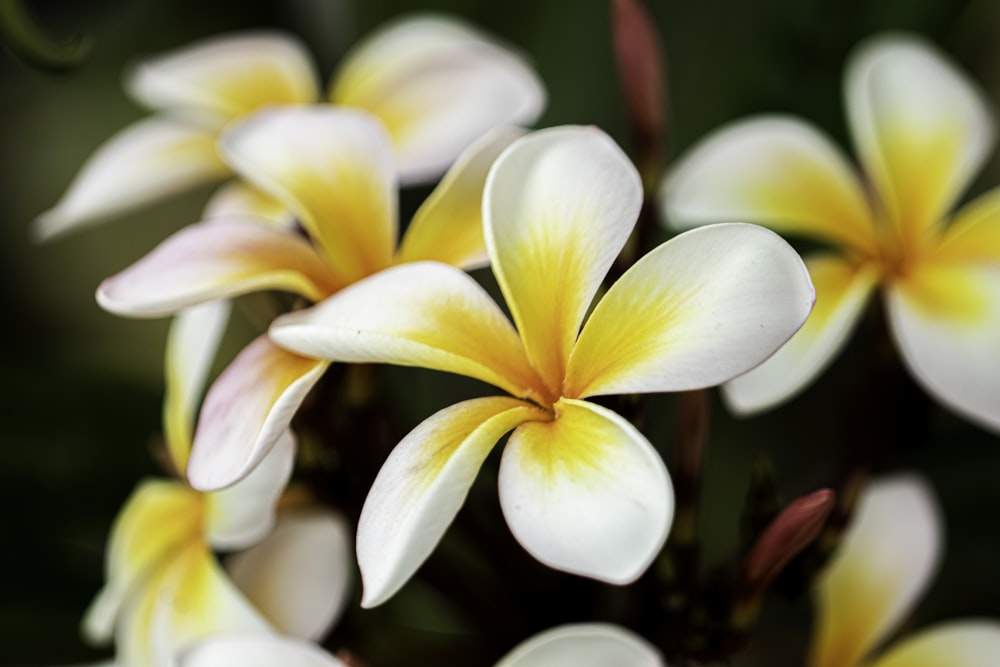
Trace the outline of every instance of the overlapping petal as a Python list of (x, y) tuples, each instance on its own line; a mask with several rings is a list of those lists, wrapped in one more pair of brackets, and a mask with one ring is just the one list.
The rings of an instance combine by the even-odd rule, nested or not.
[(237, 665), (244, 667), (348, 667), (344, 663), (310, 643), (285, 637), (260, 635), (229, 635), (213, 638), (200, 643), (178, 656), (177, 667), (218, 667), (222, 665)]
[(222, 300), (209, 302), (181, 311), (175, 318), (168, 333), (165, 357), (165, 375), (164, 422), (165, 438), (172, 462), (177, 471), (183, 471), (186, 467), (194, 431), (195, 416), (204, 390), (208, 375), (231, 312), (230, 301)]
[(900, 623), (926, 587), (938, 563), (942, 539), (942, 527), (935, 501), (924, 483), (915, 477), (901, 476), (871, 484), (862, 493), (852, 522), (835, 556), (820, 579), (818, 589), (818, 627), (809, 664), (813, 667), (838, 667), (857, 664)]
[(270, 105), (304, 103), (313, 103), (319, 96), (316, 75), (304, 48), (292, 37), (280, 33), (258, 32), (215, 37), (145, 61), (138, 65), (128, 78), (127, 87), (134, 97), (152, 108), (178, 111), (203, 122), (219, 124)]
[(724, 382), (756, 366), (772, 354), (802, 325), (811, 310), (815, 294), (807, 271), (797, 253), (775, 233), (754, 225), (733, 223), (708, 226), (686, 232), (648, 253), (623, 275), (597, 305), (580, 334), (569, 363), (563, 395), (573, 397), (606, 394), (677, 391), (706, 387)]
[(486, 456), (503, 435), (520, 424), (533, 420), (546, 420), (551, 416), (531, 404), (509, 397), (489, 397), (465, 401), (440, 411), (421, 423), (396, 446), (383, 466), (371, 488), (360, 516), (357, 539), (357, 553), (364, 586), (362, 605), (368, 607), (378, 605), (394, 594), (418, 568), (432, 551), (460, 508)]
[(994, 621), (976, 620), (967, 620), (940, 625), (913, 635), (894, 646), (883, 656), (872, 663), (871, 667), (979, 667), (994, 664), (1000, 654), (1000, 624)]
[(660, 192), (665, 218), (678, 227), (685, 228), (703, 224), (737, 220), (765, 225), (779, 232), (808, 236), (871, 250), (875, 241), (870, 207), (853, 170), (837, 148), (813, 127), (796, 119), (782, 116), (767, 116), (735, 123), (715, 132), (695, 146), (669, 173)]
[(739, 414), (750, 414), (774, 406), (794, 396), (830, 364), (846, 343), (878, 280), (877, 268), (868, 264), (858, 264), (834, 254), (820, 253), (805, 259), (816, 293), (816, 304), (801, 329), (772, 356), (758, 366), (724, 385), (723, 394), (729, 407)]
[(260, 463), (280, 438), (285, 437), (291, 419), (309, 391), (326, 369), (327, 362), (295, 355), (272, 344), (265, 334), (249, 344), (220, 375), (210, 389), (203, 404), (187, 471), (188, 480), (195, 488), (205, 491), (214, 491), (230, 485), (243, 478)]
[(631, 583), (649, 566), (665, 542), (673, 516), (673, 494), (670, 479), (660, 456), (638, 430), (618, 414), (589, 402), (563, 398), (555, 404), (556, 419), (522, 424), (511, 434), (502, 457), (499, 475), (500, 502), (507, 522), (520, 544), (539, 561), (561, 570), (617, 584)]
[(498, 662), (495, 667), (606, 667), (612, 665), (616, 667), (665, 667), (665, 662), (657, 649), (641, 637), (621, 627), (609, 624), (590, 623), (559, 626), (538, 634), (520, 644)]
[(493, 269), (522, 338), (527, 355), (551, 390), (558, 392), (565, 370), (565, 365), (582, 320), (607, 271), (630, 235), (642, 203), (642, 185), (637, 171), (618, 146), (597, 128), (563, 127), (536, 132), (512, 145), (497, 161), (487, 181), (483, 210), (485, 238)]
[(101, 306), (114, 313), (133, 316), (161, 316), (207, 301), (229, 297), (261, 289), (277, 289), (295, 292), (313, 300), (320, 300), (339, 286), (322, 257), (302, 238), (247, 219), (229, 219), (191, 225), (170, 237), (146, 256), (122, 272), (105, 280), (98, 289), (97, 298)]
[(347, 287), (312, 308), (280, 317), (272, 324), (269, 335), (276, 344), (298, 353), (336, 361), (390, 363), (448, 371), (483, 380), (518, 396), (536, 393), (537, 378), (528, 364), (516, 332), (492, 298), (468, 275), (451, 266), (434, 262), (416, 262), (393, 267)]
[(32, 230), (36, 237), (45, 240), (79, 227), (129, 211), (158, 199), (196, 185), (223, 178), (230, 171), (217, 154), (214, 135), (206, 130), (166, 118), (152, 118), (130, 125), (109, 139), (90, 157), (56, 206), (39, 216)]
[(885, 293), (892, 330), (907, 366), (924, 387), (941, 401), (963, 415), (994, 431), (1000, 430), (1000, 330), (1000, 263), (927, 262), (918, 267), (907, 277), (889, 286)]
[(951, 261), (975, 263), (1000, 261), (1000, 188), (994, 188), (961, 208), (944, 232), (939, 246), (935, 249), (933, 258), (938, 261)]
[(464, 24), (440, 17), (423, 16), (400, 21), (371, 36), (344, 61), (334, 80), (330, 97), (334, 104), (364, 108), (379, 117), (388, 129), (395, 148), (400, 176), (407, 183), (428, 181), (441, 174), (466, 147), (487, 129), (502, 124), (529, 124), (537, 118), (545, 102), (545, 93), (535, 74), (517, 54), (499, 46)]
[(294, 215), (275, 199), (241, 181), (232, 181), (219, 188), (213, 195), (203, 210), (202, 219), (208, 221), (213, 219), (248, 218), (282, 229), (290, 231), (295, 229), (296, 223)]
[(504, 125), (486, 133), (459, 157), (436, 188), (417, 211), (405, 233), (396, 256), (397, 263), (425, 260), (441, 261), (464, 269), (481, 268), (489, 263), (483, 236), (482, 213), (482, 199), (486, 178), (491, 166), (501, 152), (525, 132), (519, 128)]
[(344, 285), (391, 265), (397, 238), (397, 181), (390, 144), (378, 119), (358, 109), (313, 106), (281, 108), (262, 112), (229, 128), (222, 137), (222, 153), (242, 176), (292, 210), (329, 259), (330, 269)]
[(245, 478), (225, 489), (204, 495), (205, 508), (203, 520), (205, 539), (215, 549), (228, 550), (248, 547), (269, 534), (275, 525), (277, 503), (290, 477), (295, 457), (296, 441), (291, 431), (286, 431), (259, 463)]
[(247, 550), (231, 555), (226, 562), (226, 567), (233, 580), (244, 594), (278, 631), (284, 634), (314, 640), (322, 638), (339, 618), (347, 602), (353, 576), (352, 537), (343, 518), (328, 510), (285, 510), (279, 517), (275, 530), (262, 541)]
[(873, 180), (881, 201), (904, 239), (911, 239), (924, 230), (940, 222), (983, 163), (992, 148), (994, 139), (993, 113), (976, 87), (928, 43), (913, 37), (891, 35), (874, 38), (856, 50), (847, 67), (845, 89), (848, 116), (856, 145), (866, 173)]

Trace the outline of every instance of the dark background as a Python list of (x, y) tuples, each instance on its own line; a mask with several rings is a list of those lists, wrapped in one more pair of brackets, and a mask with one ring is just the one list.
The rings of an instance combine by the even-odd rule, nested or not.
[[(595, 123), (628, 147), (628, 137), (612, 62), (607, 3), (596, 0), (416, 1), (285, 0), (280, 1), (107, 0), (86, 2), (25, 2), (45, 31), (57, 39), (82, 32), (92, 44), (84, 63), (67, 73), (52, 74), (27, 65), (8, 50), (0, 52), (0, 401), (0, 565), (0, 661), (4, 664), (63, 664), (102, 657), (78, 640), (79, 617), (102, 582), (103, 547), (111, 520), (139, 477), (158, 472), (150, 454), (159, 430), (162, 350), (166, 321), (128, 321), (106, 314), (96, 306), (92, 293), (102, 278), (121, 269), (180, 226), (196, 221), (208, 187), (43, 246), (29, 240), (28, 223), (55, 202), (86, 158), (110, 134), (145, 114), (121, 89), (122, 71), (137, 59), (221, 32), (266, 27), (293, 32), (309, 45), (325, 77), (350, 45), (388, 18), (421, 8), (459, 15), (520, 49), (533, 61), (549, 92), (549, 106), (537, 126)], [(787, 499), (829, 483), (843, 451), (863, 431), (882, 440), (884, 470), (918, 470), (932, 481), (941, 497), (949, 539), (940, 575), (911, 624), (969, 616), (1000, 616), (998, 513), (1000, 509), (1000, 441), (930, 402), (901, 372), (888, 371), (900, 399), (873, 391), (863, 376), (870, 351), (855, 341), (841, 360), (800, 398), (761, 417), (735, 421), (716, 399), (705, 473), (702, 525), (708, 558), (724, 555), (734, 543), (751, 468), (762, 458), (771, 459), (780, 490)], [(997, 101), (1000, 97), (1000, 7), (989, 0), (853, 0), (703, 0), (699, 2), (649, 2), (668, 51), (671, 110), (669, 155), (674, 156), (719, 124), (754, 113), (779, 111), (808, 118), (848, 149), (841, 96), (841, 72), (847, 52), (861, 37), (887, 29), (919, 32), (952, 56)], [(743, 665), (796, 665), (809, 628), (808, 601), (777, 599), (767, 606), (760, 633)], [(405, 371), (396, 381), (421, 383), (425, 405), (411, 408), (413, 423), (453, 398), (433, 372)], [(972, 189), (976, 193), (1000, 181), (1000, 162), (994, 157)], [(412, 595), (399, 603), (392, 618), (419, 624)], [(238, 329), (230, 334), (227, 358), (250, 333)], [(660, 399), (669, 416), (674, 398)]]

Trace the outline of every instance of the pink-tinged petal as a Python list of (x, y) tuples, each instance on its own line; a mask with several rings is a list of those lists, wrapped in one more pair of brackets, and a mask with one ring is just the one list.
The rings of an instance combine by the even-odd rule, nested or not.
[(921, 479), (911, 476), (899, 476), (872, 483), (862, 491), (851, 523), (834, 557), (822, 574), (817, 587), (817, 630), (809, 663), (810, 667), (841, 667), (845, 665), (858, 665), (869, 652), (898, 627), (924, 591), (938, 564), (942, 542), (942, 526), (936, 501), (930, 488)]
[(396, 259), (397, 263), (425, 260), (436, 260), (466, 269), (480, 268), (489, 264), (483, 235), (482, 212), (483, 190), (489, 169), (502, 151), (525, 132), (521, 128), (502, 126), (487, 133), (462, 154), (417, 212), (402, 239)]
[(325, 636), (340, 617), (347, 603), (354, 574), (352, 546), (353, 536), (342, 516), (323, 510), (292, 510), (280, 514), (275, 531), (250, 549), (231, 555), (225, 564), (234, 582), (280, 633), (317, 641)]
[(609, 667), (666, 667), (666, 663), (657, 649), (643, 638), (624, 628), (610, 624), (588, 623), (559, 626), (538, 634), (520, 644), (498, 662), (495, 667)]
[(289, 36), (278, 33), (259, 32), (214, 37), (140, 63), (131, 74), (126, 85), (133, 96), (150, 107), (178, 111), (203, 122), (219, 124), (267, 106), (283, 104), (312, 103), (318, 99), (318, 84), (311, 64), (301, 44)]
[(42, 214), (35, 220), (32, 232), (38, 239), (47, 240), (63, 233), (137, 208), (195, 185), (221, 179), (230, 171), (216, 153), (216, 137), (206, 130), (166, 118), (151, 118), (129, 126), (104, 143), (87, 161), (56, 206)]
[(483, 380), (518, 396), (532, 396), (538, 400), (546, 400), (538, 391), (539, 381), (528, 364), (519, 340), (509, 321), (488, 294), (469, 276), (456, 268), (435, 262), (418, 262), (396, 266), (349, 286), (312, 308), (279, 317), (272, 325), (269, 334), (277, 344), (301, 354), (335, 361), (389, 363), (448, 371)]
[(311, 388), (319, 379), (328, 366), (327, 362), (295, 355), (274, 345), (265, 334), (250, 343), (220, 375), (209, 390), (202, 407), (187, 473), (188, 480), (195, 488), (205, 491), (215, 491), (235, 483), (248, 475), (286, 433), (292, 418)]
[(871, 667), (985, 667), (996, 664), (1000, 651), (1000, 624), (993, 620), (961, 620), (935, 626), (911, 636), (896, 644), (883, 656), (872, 663)]
[(823, 253), (806, 258), (806, 262), (816, 293), (816, 304), (802, 328), (772, 356), (758, 366), (724, 385), (723, 394), (728, 406), (736, 413), (747, 415), (776, 406), (798, 394), (833, 361), (845, 345), (872, 293), (879, 278), (877, 268), (869, 264), (859, 264), (839, 256)]
[(885, 293), (892, 331), (907, 366), (928, 392), (959, 413), (991, 431), (1000, 432), (1000, 331), (1000, 261), (987, 263), (929, 262), (914, 268), (908, 276), (891, 285)]
[(995, 262), (1000, 260), (1000, 188), (994, 188), (961, 208), (945, 231), (938, 248), (934, 249), (934, 257), (938, 260), (968, 262)]
[(206, 541), (213, 549), (226, 550), (246, 548), (267, 536), (274, 529), (278, 501), (290, 478), (295, 458), (296, 440), (291, 431), (286, 431), (259, 463), (240, 481), (220, 491), (205, 494), (204, 528)]
[(863, 164), (903, 241), (908, 242), (923, 230), (938, 223), (964, 190), (992, 150), (994, 138), (993, 114), (980, 92), (972, 82), (929, 43), (913, 36), (891, 35), (871, 39), (858, 48), (848, 64), (845, 83), (846, 104), (852, 133)]
[(240, 181), (231, 181), (215, 192), (202, 212), (202, 220), (209, 221), (216, 219), (241, 218), (250, 218), (286, 231), (294, 231), (297, 223), (293, 214), (276, 199)]
[(650, 566), (665, 542), (673, 517), (674, 503), (671, 482), (662, 460), (644, 436), (624, 418), (607, 409), (585, 401), (562, 399), (555, 405), (556, 419), (522, 424), (511, 434), (501, 460), (499, 476), (500, 501), (506, 521), (520, 544), (539, 561), (553, 568), (615, 584), (630, 584)]
[(293, 211), (330, 261), (330, 269), (344, 283), (350, 283), (390, 265), (397, 240), (397, 206), (396, 175), (390, 146), (384, 129), (376, 118), (360, 110), (313, 106), (277, 109), (261, 112), (227, 130), (222, 139), (222, 153), (240, 175)]
[(732, 124), (713, 133), (692, 148), (667, 176), (661, 189), (660, 198), (665, 218), (675, 227), (686, 228), (702, 224), (737, 220), (765, 225), (779, 232), (813, 237), (868, 250), (874, 249), (874, 233), (871, 210), (852, 167), (830, 140), (808, 124), (790, 117), (766, 116)]
[(102, 282), (97, 291), (97, 301), (108, 311), (127, 316), (150, 317), (166, 315), (203, 302), (266, 289), (290, 290), (312, 300), (320, 300), (339, 286), (323, 260), (305, 239), (247, 219), (228, 219), (188, 226), (170, 237), (142, 259), (120, 273)]
[(185, 470), (190, 452), (196, 414), (203, 394), (209, 373), (231, 313), (231, 303), (226, 300), (208, 302), (182, 311), (174, 319), (168, 333), (165, 358), (165, 394), (163, 412), (165, 438), (172, 462), (177, 471)]
[(259, 635), (231, 635), (222, 637), (216, 637), (199, 643), (179, 656), (176, 663), (177, 667), (214, 667), (229, 666), (250, 667), (349, 667), (314, 644), (286, 637)]
[(728, 223), (691, 230), (657, 247), (629, 269), (598, 303), (582, 331), (571, 356), (563, 395), (573, 397), (624, 393), (678, 391), (717, 385), (749, 370), (774, 353), (806, 321), (815, 297), (807, 270), (796, 252), (774, 232), (754, 225)]
[(486, 130), (502, 124), (530, 124), (537, 118), (545, 104), (545, 91), (534, 73), (521, 57), (465, 25), (444, 17), (420, 16), (399, 21), (366, 39), (343, 63), (332, 84), (331, 101), (335, 104), (364, 108), (380, 118), (391, 136), (401, 177), (407, 183), (430, 181), (440, 175), (462, 151)]
[(559, 392), (569, 354), (586, 312), (603, 279), (632, 231), (642, 203), (642, 187), (638, 173), (618, 146), (597, 128), (563, 127), (536, 132), (514, 143), (496, 162), (488, 178), (484, 200), (484, 231), (493, 269), (522, 338), (529, 359), (553, 392)]
[(357, 540), (357, 554), (363, 582), (362, 607), (373, 607), (387, 600), (405, 583), (431, 553), (459, 510), (486, 456), (501, 437), (519, 424), (532, 420), (549, 419), (549, 415), (540, 409), (520, 400), (504, 397), (489, 397), (465, 401), (440, 411), (421, 423), (396, 446), (381, 469), (368, 495), (359, 520)]
[(200, 640), (221, 634), (240, 633), (269, 634), (273, 632), (270, 626), (240, 593), (203, 543), (196, 541), (186, 547), (144, 582), (144, 588), (130, 603), (117, 630), (116, 644), (119, 661), (130, 667), (170, 667), (178, 653)]
[(82, 630), (85, 637), (92, 642), (101, 643), (109, 639), (126, 599), (149, 574), (189, 542), (199, 540), (202, 507), (200, 495), (178, 482), (158, 480), (146, 480), (139, 484), (116, 519), (108, 543), (105, 565), (106, 585), (95, 599), (84, 618)]

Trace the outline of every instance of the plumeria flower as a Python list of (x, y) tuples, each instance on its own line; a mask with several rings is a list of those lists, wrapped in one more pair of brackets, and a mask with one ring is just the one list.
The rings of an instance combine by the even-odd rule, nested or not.
[(837, 552), (820, 579), (817, 589), (817, 632), (808, 663), (809, 667), (979, 667), (995, 664), (1000, 653), (1000, 622), (992, 620), (970, 620), (944, 623), (919, 631), (876, 652), (897, 631), (927, 587), (939, 563), (943, 539), (940, 513), (932, 492), (922, 479), (902, 474), (870, 484), (861, 494), (854, 517)]
[[(633, 633), (617, 626), (606, 624), (577, 624), (560, 626), (539, 634), (523, 642), (497, 663), (496, 667), (650, 667), (666, 667), (665, 663), (656, 648)], [(215, 667), (219, 665), (240, 665), (244, 667), (345, 667), (345, 663), (309, 643), (284, 637), (252, 635), (230, 635), (210, 639), (193, 647), (180, 656), (177, 667)]]
[(44, 239), (133, 209), (195, 185), (223, 180), (231, 170), (218, 154), (218, 138), (226, 126), (268, 106), (323, 102), (367, 110), (382, 119), (392, 140), (394, 161), (405, 183), (430, 181), (443, 173), (460, 152), (487, 129), (502, 124), (528, 124), (537, 119), (546, 98), (539, 80), (520, 56), (459, 21), (439, 16), (417, 16), (394, 22), (368, 37), (346, 57), (324, 97), (305, 49), (292, 37), (271, 31), (216, 37), (144, 62), (134, 69), (125, 83), (129, 94), (158, 114), (131, 125), (112, 137), (90, 158), (57, 206), (38, 217), (35, 232)]
[[(397, 179), (392, 146), (382, 124), (367, 112), (331, 107), (303, 107), (269, 110), (230, 128), (222, 139), (222, 150), (239, 174), (296, 214), (309, 238), (241, 217), (218, 218), (183, 229), (133, 266), (102, 283), (97, 300), (109, 311), (132, 316), (162, 316), (202, 303), (261, 289), (287, 290), (317, 302), (360, 279), (400, 263), (432, 259), (471, 269), (486, 264), (481, 218), (482, 187), (493, 159), (522, 131), (501, 126), (483, 135), (459, 158), (414, 217), (397, 249)], [(271, 343), (265, 335), (252, 342), (216, 380), (204, 403), (187, 472), (189, 481), (202, 491), (222, 488), (248, 475), (281, 437), (300, 403), (328, 366), (328, 362), (287, 352)]]
[(344, 289), (317, 306), (279, 318), (270, 328), (273, 341), (301, 354), (349, 362), (384, 362), (449, 371), (484, 380), (512, 396), (477, 398), (444, 409), (420, 424), (395, 448), (376, 479), (361, 514), (357, 549), (364, 582), (364, 606), (376, 605), (391, 596), (429, 555), (460, 507), (477, 472), (496, 442), (510, 430), (499, 473), (500, 500), (507, 523), (520, 543), (540, 561), (558, 569), (616, 583), (631, 582), (645, 570), (664, 543), (672, 518), (671, 483), (659, 455), (641, 433), (619, 414), (586, 399), (601, 395), (685, 390), (715, 385), (751, 368), (772, 353), (804, 322), (814, 295), (801, 259), (776, 234), (752, 225), (719, 225), (682, 235), (647, 254), (607, 291), (582, 324), (606, 273), (629, 236), (642, 203), (642, 190), (636, 168), (607, 136), (595, 128), (564, 127), (538, 132), (511, 145), (491, 168), (484, 195), (483, 218), (487, 251), (515, 325), (469, 275), (435, 261), (397, 266)]
[[(84, 618), (84, 635), (97, 644), (115, 638), (117, 665), (132, 667), (172, 665), (175, 653), (195, 641), (217, 633), (245, 632), (264, 633), (282, 632), (311, 639), (322, 637), (343, 610), (349, 590), (348, 539), (345, 521), (325, 511), (285, 510), (275, 526), (275, 507), (291, 472), (295, 441), (288, 432), (250, 477), (222, 492), (201, 493), (176, 480), (146, 480), (140, 483), (115, 521), (107, 551), (106, 583)], [(205, 364), (221, 331), (217, 308), (193, 309), (175, 319), (167, 375), (167, 421), (184, 424), (204, 382)], [(168, 451), (172, 465), (183, 470), (186, 453), (183, 442), (169, 442)], [(226, 574), (212, 550), (247, 549), (231, 557), (232, 576)]]
[(734, 410), (750, 414), (793, 397), (827, 366), (844, 345), (871, 294), (880, 287), (891, 331), (906, 365), (924, 388), (948, 407), (992, 430), (1000, 429), (1000, 273), (1000, 189), (994, 189), (954, 213), (950, 211), (990, 152), (994, 137), (993, 115), (978, 90), (935, 49), (915, 38), (896, 35), (878, 37), (860, 46), (848, 63), (845, 86), (848, 118), (864, 176), (861, 181), (831, 142), (810, 125), (792, 118), (770, 116), (743, 121), (718, 131), (692, 150), (668, 177), (662, 191), (665, 214), (678, 227), (736, 218), (767, 225), (780, 232), (809, 237), (830, 246), (805, 258), (817, 290), (817, 307), (803, 329), (771, 360), (727, 385), (725, 394)]

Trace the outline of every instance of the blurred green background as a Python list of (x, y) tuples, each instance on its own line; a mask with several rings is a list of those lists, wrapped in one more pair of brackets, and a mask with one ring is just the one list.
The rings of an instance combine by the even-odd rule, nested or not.
[[(63, 664), (101, 657), (78, 640), (78, 618), (102, 582), (103, 547), (112, 518), (140, 476), (158, 472), (150, 454), (158, 433), (165, 320), (123, 320), (100, 311), (92, 296), (99, 281), (138, 258), (175, 229), (195, 221), (210, 189), (199, 190), (42, 246), (29, 239), (28, 223), (57, 200), (89, 154), (109, 135), (144, 114), (121, 90), (122, 71), (137, 59), (219, 33), (252, 28), (275, 28), (298, 35), (310, 48), (324, 77), (330, 75), (344, 50), (386, 19), (420, 9), (447, 12), (472, 22), (521, 50), (533, 61), (549, 92), (549, 104), (538, 126), (572, 123), (598, 124), (627, 148), (628, 136), (612, 60), (608, 3), (600, 0), (427, 0), (212, 0), (97, 0), (86, 2), (23, 2), (46, 32), (58, 39), (80, 32), (90, 39), (89, 56), (74, 70), (56, 75), (31, 67), (7, 50), (0, 53), (0, 274), (2, 278), (0, 466), (3, 578), (0, 584), (0, 660), (5, 664)], [(892, 449), (884, 468), (918, 470), (931, 479), (940, 494), (950, 538), (939, 578), (911, 623), (967, 616), (1000, 616), (1000, 534), (1000, 441), (929, 402), (900, 374), (907, 407), (871, 405), (872, 393), (857, 397), (860, 370), (869, 354), (855, 342), (835, 368), (798, 399), (761, 417), (735, 421), (715, 399), (705, 479), (702, 524), (708, 555), (724, 554), (734, 543), (751, 468), (762, 457), (770, 458), (786, 500), (830, 482), (847, 439), (866, 429)], [(917, 0), (703, 0), (648, 3), (667, 47), (671, 104), (669, 156), (674, 156), (719, 124), (751, 114), (775, 111), (806, 117), (847, 147), (841, 96), (841, 73), (846, 54), (861, 37), (887, 29), (920, 32), (959, 62), (996, 102), (1000, 95), (1000, 4), (991, 1)], [(766, 607), (763, 627), (744, 664), (795, 665), (810, 626), (806, 600), (773, 601)], [(436, 397), (437, 375), (414, 371), (405, 378), (422, 383), (430, 405), (412, 409), (413, 423), (449, 399)], [(1000, 161), (995, 156), (973, 187), (974, 193), (1000, 182)], [(238, 328), (230, 335), (230, 353), (250, 335)], [(668, 415), (674, 398), (661, 399)], [(882, 425), (867, 422), (885, 413)]]

